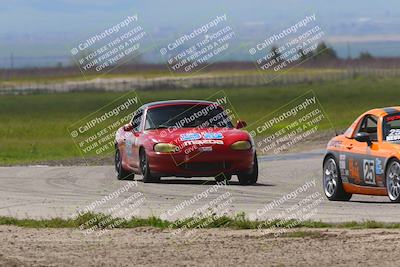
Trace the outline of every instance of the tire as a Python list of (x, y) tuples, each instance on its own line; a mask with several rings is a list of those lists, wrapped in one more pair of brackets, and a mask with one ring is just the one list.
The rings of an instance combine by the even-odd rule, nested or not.
[(125, 170), (122, 166), (122, 160), (119, 149), (116, 149), (115, 156), (115, 168), (117, 172), (117, 179), (120, 180), (134, 180), (134, 174), (130, 172)]
[(323, 176), (322, 180), (323, 188), (325, 195), (330, 201), (349, 201), (353, 195), (344, 191), (339, 169), (336, 160), (333, 156), (328, 156), (325, 160), (323, 166)]
[(386, 176), (386, 185), (389, 199), (393, 202), (395, 202), (399, 203), (400, 201), (400, 161), (396, 159), (392, 159), (388, 164), (388, 165), (385, 176)]
[(215, 181), (217, 182), (230, 181), (232, 177), (232, 174), (223, 173), (225, 174), (220, 173), (222, 174), (220, 174), (215, 177)]
[(148, 157), (144, 149), (140, 149), (139, 157), (140, 161), (140, 168), (143, 178), (143, 182), (146, 183), (153, 183), (158, 182), (160, 181), (160, 177), (154, 176), (151, 173), (148, 161)]
[(258, 163), (257, 156), (255, 153), (254, 157), (253, 170), (248, 174), (238, 174), (238, 179), (240, 184), (243, 185), (252, 185), (257, 183), (258, 177)]

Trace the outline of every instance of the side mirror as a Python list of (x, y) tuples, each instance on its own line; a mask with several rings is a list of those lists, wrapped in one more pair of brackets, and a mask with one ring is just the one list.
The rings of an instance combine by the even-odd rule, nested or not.
[(132, 131), (133, 129), (133, 125), (129, 123), (129, 124), (124, 125), (123, 128), (124, 131), (129, 132), (127, 131)]
[(240, 120), (237, 121), (236, 129), (240, 129), (246, 127), (247, 125), (248, 124), (244, 121)]
[(355, 137), (355, 140), (359, 142), (367, 142), (369, 146), (370, 145), (372, 144), (370, 137), (370, 134), (369, 133), (361, 132), (359, 133), (357, 133)]

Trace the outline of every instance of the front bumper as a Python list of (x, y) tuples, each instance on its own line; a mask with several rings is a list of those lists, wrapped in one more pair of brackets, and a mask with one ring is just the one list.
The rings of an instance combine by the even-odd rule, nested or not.
[(214, 176), (222, 173), (229, 174), (247, 173), (251, 172), (253, 168), (255, 151), (251, 149), (252, 150), (240, 151), (233, 151), (233, 150), (221, 152), (214, 151), (210, 152), (201, 152), (186, 154), (182, 152), (172, 154), (150, 151), (146, 153), (148, 154), (149, 166), (152, 174), (162, 176), (190, 177), (209, 176)]

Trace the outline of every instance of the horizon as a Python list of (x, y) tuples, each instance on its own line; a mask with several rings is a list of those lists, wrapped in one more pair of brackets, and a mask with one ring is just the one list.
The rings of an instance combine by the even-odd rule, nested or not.
[[(0, 10), (0, 59), (0, 67), (24, 67), (68, 65), (73, 61), (69, 51), (78, 42), (114, 24), (130, 14), (138, 14), (150, 37), (146, 44), (150, 47), (151, 41), (160, 44), (167, 43), (172, 37), (181, 34), (219, 14), (227, 14), (230, 24), (236, 33), (234, 53), (230, 53), (228, 60), (244, 61), (251, 60), (245, 51), (238, 51), (241, 46), (261, 40), (270, 34), (285, 28), (306, 15), (315, 14), (318, 22), (326, 33), (323, 40), (336, 51), (340, 58), (357, 58), (361, 52), (367, 52), (376, 57), (399, 57), (400, 33), (400, 3), (393, 0), (387, 0), (377, 8), (377, 3), (358, 0), (349, 2), (341, 0), (333, 4), (321, 3), (315, 0), (290, 0), (283, 3), (256, 0), (243, 2), (222, 0), (215, 3), (209, 0), (204, 1), (195, 8), (185, 1), (177, 0), (168, 1), (168, 6), (159, 0), (148, 1), (144, 3), (121, 0), (111, 3), (105, 0), (82, 3), (76, 0), (34, 1), (16, 0), (8, 4)], [(162, 63), (157, 51), (149, 49), (143, 56), (142, 61), (149, 63)]]

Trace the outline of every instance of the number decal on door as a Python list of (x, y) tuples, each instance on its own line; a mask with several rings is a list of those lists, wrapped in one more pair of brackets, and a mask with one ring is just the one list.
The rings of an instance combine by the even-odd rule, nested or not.
[(364, 159), (363, 164), (363, 168), (364, 180), (366, 184), (376, 184), (375, 181), (375, 161), (373, 160), (368, 160)]

